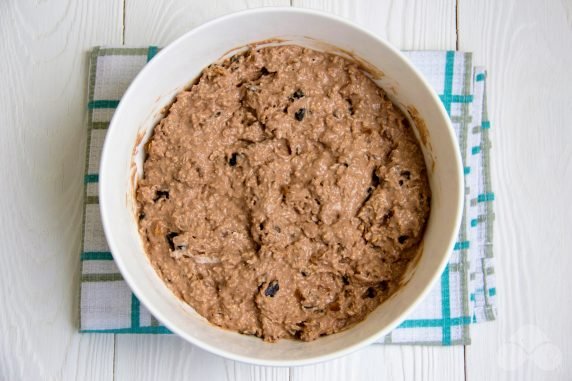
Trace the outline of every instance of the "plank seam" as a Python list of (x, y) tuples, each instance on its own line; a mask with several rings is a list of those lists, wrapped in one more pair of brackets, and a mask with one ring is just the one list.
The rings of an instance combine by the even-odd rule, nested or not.
[(456, 0), (455, 7), (455, 23), (456, 43), (456, 49), (458, 52), (459, 48), (459, 0)]
[(123, 7), (122, 18), (122, 40), (121, 42), (122, 46), (125, 45), (125, 40), (126, 14), (126, 0), (123, 0), (122, 3)]

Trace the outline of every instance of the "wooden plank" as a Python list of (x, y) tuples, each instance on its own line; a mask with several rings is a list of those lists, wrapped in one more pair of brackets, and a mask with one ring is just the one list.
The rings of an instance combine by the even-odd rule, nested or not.
[(142, 381), (151, 380), (184, 380), (237, 381), (247, 380), (252, 381), (264, 380), (273, 381), (287, 381), (289, 376), (287, 368), (258, 367), (227, 360), (211, 354), (196, 347), (173, 335), (164, 335), (150, 336), (137, 335), (121, 336), (117, 335), (116, 353), (116, 371), (115, 376), (117, 380), (134, 379)]
[[(293, 5), (327, 11), (349, 19), (383, 37), (401, 49), (407, 50), (424, 49), (455, 49), (456, 41), (455, 0), (427, 1), (371, 1), (361, 0), (355, 1), (335, 0), (294, 0)], [(464, 347), (441, 348), (437, 347), (417, 347), (373, 345), (347, 357), (328, 363), (291, 370), (293, 380), (306, 380), (323, 379), (334, 380), (388, 378), (393, 380), (420, 379), (464, 380)]]
[(223, 15), (245, 9), (266, 6), (290, 6), (290, 0), (242, 0), (238, 1), (228, 0), (205, 1), (195, 0), (178, 0), (166, 2), (145, 0), (126, 1), (125, 28), (125, 44), (129, 46), (140, 46), (155, 45), (164, 46), (193, 28), (207, 21)]
[[(283, 381), (288, 380), (289, 372), (288, 368), (270, 368), (253, 366), (223, 359), (192, 346), (173, 336), (126, 336), (118, 335), (116, 351), (116, 376), (118, 380), (136, 374), (138, 379), (147, 380), (207, 379), (211, 381), (220, 380), (264, 380)], [(164, 46), (192, 28), (218, 16), (252, 7), (278, 5), (289, 6), (289, 0), (271, 0), (239, 1), (223, 0), (208, 2), (197, 0), (179, 0), (170, 2), (140, 1), (127, 1), (125, 19), (125, 44), (129, 46), (144, 46), (153, 45)]]
[(474, 327), (473, 344), (467, 347), (467, 371), (469, 380), (499, 379), (508, 380), (571, 379), (572, 362), (564, 360), (572, 358), (572, 302), (570, 269), (572, 265), (572, 236), (569, 231), (572, 210), (567, 203), (571, 195), (572, 159), (570, 145), (572, 130), (568, 115), (572, 101), (570, 86), (572, 79), (572, 3), (564, 1), (510, 0), (502, 2), (459, 0), (460, 49), (474, 51), (474, 62), (485, 65), (488, 70), (488, 101), (491, 126), (493, 184), (496, 195), (495, 246), (499, 317), (497, 322)]
[(293, 5), (299, 7), (310, 8), (327, 11), (349, 19), (384, 38), (399, 48), (405, 50), (423, 49), (424, 50), (455, 49), (456, 40), (455, 17), (455, 0), (438, 0), (434, 1), (420, 0), (356, 0), (352, 1), (340, 0), (293, 0)]
[(388, 380), (464, 380), (463, 357), (463, 347), (453, 348), (410, 346), (386, 346), (377, 344), (370, 346), (350, 355), (337, 360), (307, 367), (291, 368), (291, 380), (295, 381), (308, 380)]
[(57, 0), (49, 2), (4, 2), (0, 7), (0, 49), (4, 56), (0, 63), (0, 127), (2, 134), (0, 141), (0, 174), (1, 180), (0, 217), (0, 298), (2, 305), (0, 312), (0, 380), (72, 379), (97, 380), (112, 378), (114, 339), (112, 335), (81, 335), (77, 333), (79, 281), (79, 261), (86, 127), (87, 51), (96, 44), (116, 44), (121, 42), (122, 5), (120, 0), (104, 0), (96, 2), (84, 0)]

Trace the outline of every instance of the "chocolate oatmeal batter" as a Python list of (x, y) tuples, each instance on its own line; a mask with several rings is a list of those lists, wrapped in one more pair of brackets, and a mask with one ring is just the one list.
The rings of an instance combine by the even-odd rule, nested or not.
[(403, 114), (355, 64), (341, 57), (294, 46), (279, 46), (250, 51), (206, 68), (196, 84), (179, 94), (148, 142), (144, 173), (137, 190), (141, 234), (153, 266), (173, 291), (213, 324), (273, 342), (281, 338), (296, 338), (307, 341), (342, 330), (361, 320), (394, 292), (422, 237), (431, 206), (426, 168), (420, 148)]

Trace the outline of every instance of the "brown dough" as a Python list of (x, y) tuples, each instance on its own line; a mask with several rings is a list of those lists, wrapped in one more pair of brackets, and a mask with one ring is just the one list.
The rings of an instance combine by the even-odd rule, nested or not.
[(170, 288), (209, 321), (221, 327), (273, 341), (286, 337), (308, 341), (340, 331), (361, 320), (394, 292), (421, 239), (430, 209), (430, 192), (425, 164), (418, 142), (403, 113), (390, 100), (354, 63), (338, 56), (294, 46), (282, 46), (252, 50), (205, 69), (197, 83), (179, 94), (163, 120), (156, 126), (147, 147), (144, 175), (137, 188), (141, 234), (151, 263)]

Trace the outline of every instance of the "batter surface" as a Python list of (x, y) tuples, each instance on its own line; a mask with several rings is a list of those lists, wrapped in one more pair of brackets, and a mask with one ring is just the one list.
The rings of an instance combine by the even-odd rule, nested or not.
[(196, 84), (179, 94), (147, 143), (143, 177), (137, 188), (140, 232), (152, 265), (173, 291), (213, 324), (270, 341), (291, 337), (307, 341), (340, 331), (360, 321), (396, 290), (405, 269), (419, 245), (430, 210), (430, 192), (425, 164), (418, 142), (403, 113), (387, 97), (354, 63), (338, 56), (290, 45), (252, 50), (205, 69)]

